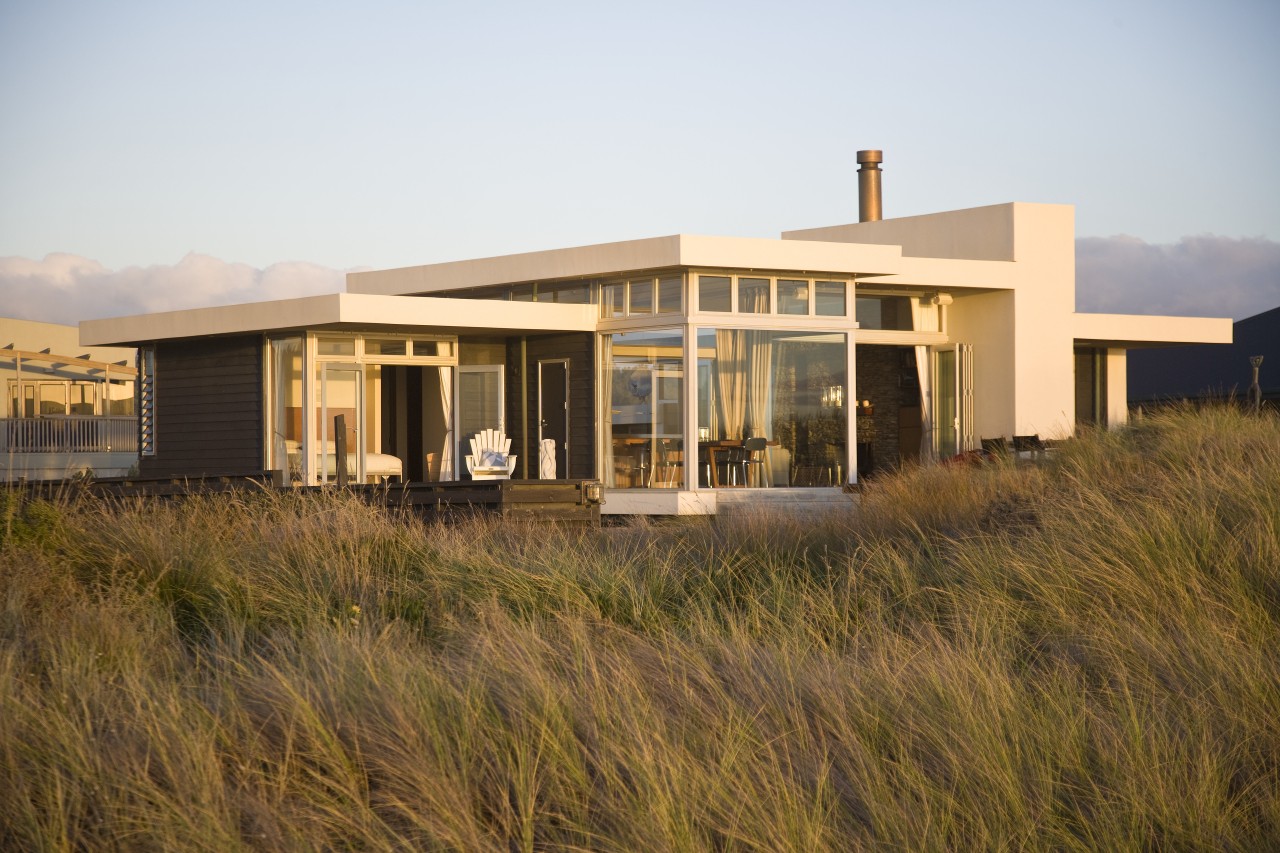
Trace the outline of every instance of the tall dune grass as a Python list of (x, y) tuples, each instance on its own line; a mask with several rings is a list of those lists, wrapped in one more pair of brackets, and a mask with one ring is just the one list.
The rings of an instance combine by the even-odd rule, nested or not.
[(1266, 849), (1280, 844), (1280, 423), (1225, 410), (1171, 413), (1069, 443), (1045, 464), (919, 469), (874, 484), (855, 512), (807, 518), (759, 512), (708, 521), (639, 522), (590, 531), (481, 519), (436, 526), (374, 509), (340, 495), (240, 494), (175, 503), (3, 502), (0, 549), (0, 848), (40, 850), (429, 849), (769, 850), (920, 849)]

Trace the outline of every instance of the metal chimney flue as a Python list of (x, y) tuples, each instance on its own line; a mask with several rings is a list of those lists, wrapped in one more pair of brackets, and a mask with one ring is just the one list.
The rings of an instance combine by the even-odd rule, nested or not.
[(883, 161), (882, 150), (871, 149), (857, 151), (857, 161), (860, 166), (858, 172), (859, 198), (859, 221), (864, 222), (882, 220), (881, 172), (880, 165)]

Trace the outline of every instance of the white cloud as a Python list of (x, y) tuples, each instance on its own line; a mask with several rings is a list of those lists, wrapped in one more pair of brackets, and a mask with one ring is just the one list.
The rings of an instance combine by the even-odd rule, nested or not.
[(281, 262), (260, 270), (244, 264), (229, 263), (206, 255), (190, 253), (173, 265), (158, 265), (110, 270), (93, 260), (69, 254), (50, 254), (40, 261), (16, 257), (0, 258), (0, 316), (69, 324), (84, 320), (205, 306), (231, 304), (339, 292), (345, 288), (345, 272), (303, 262)]
[(1206, 235), (1183, 238), (1175, 244), (1150, 244), (1130, 236), (1077, 239), (1077, 306), (1080, 311), (1108, 313), (1130, 313), (1243, 318), (1280, 306), (1280, 243), (1261, 238), (1234, 238)]

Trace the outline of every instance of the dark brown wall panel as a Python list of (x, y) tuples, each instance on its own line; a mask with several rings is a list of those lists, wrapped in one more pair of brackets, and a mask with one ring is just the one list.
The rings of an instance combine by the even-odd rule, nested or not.
[[(528, 424), (530, 434), (527, 442), (528, 472), (531, 478), (537, 478), (538, 360), (569, 359), (570, 444), (569, 471), (561, 477), (579, 479), (596, 477), (595, 464), (595, 416), (596, 412), (594, 351), (595, 337), (593, 333), (565, 333), (550, 335), (529, 336), (526, 340), (525, 365), (522, 373), (520, 337), (508, 340), (508, 374), (511, 378), (507, 385), (508, 432), (515, 452), (524, 452), (523, 425)], [(527, 391), (528, 411), (521, 417), (521, 381)], [(524, 472), (523, 458), (517, 469), (517, 477)]]
[(140, 469), (142, 476), (195, 477), (209, 475), (258, 475), (264, 470), (262, 376), (262, 338), (257, 335), (163, 342), (156, 345), (156, 454), (142, 459)]

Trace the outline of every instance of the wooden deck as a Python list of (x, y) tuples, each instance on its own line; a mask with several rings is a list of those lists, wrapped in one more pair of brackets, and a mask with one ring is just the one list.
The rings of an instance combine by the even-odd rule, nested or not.
[[(491, 513), (507, 517), (520, 517), (599, 526), (601, 491), (598, 480), (492, 480), (347, 486), (346, 490), (373, 504), (407, 509), (428, 517), (446, 517), (452, 514)], [(268, 474), (258, 476), (213, 476), (198, 478), (113, 478), (10, 484), (12, 488), (25, 489), (29, 495), (47, 497), (86, 495), (107, 498), (142, 498), (174, 499), (188, 496), (251, 490), (281, 489), (273, 484)], [(288, 487), (298, 492), (313, 492), (338, 488), (334, 486)]]

